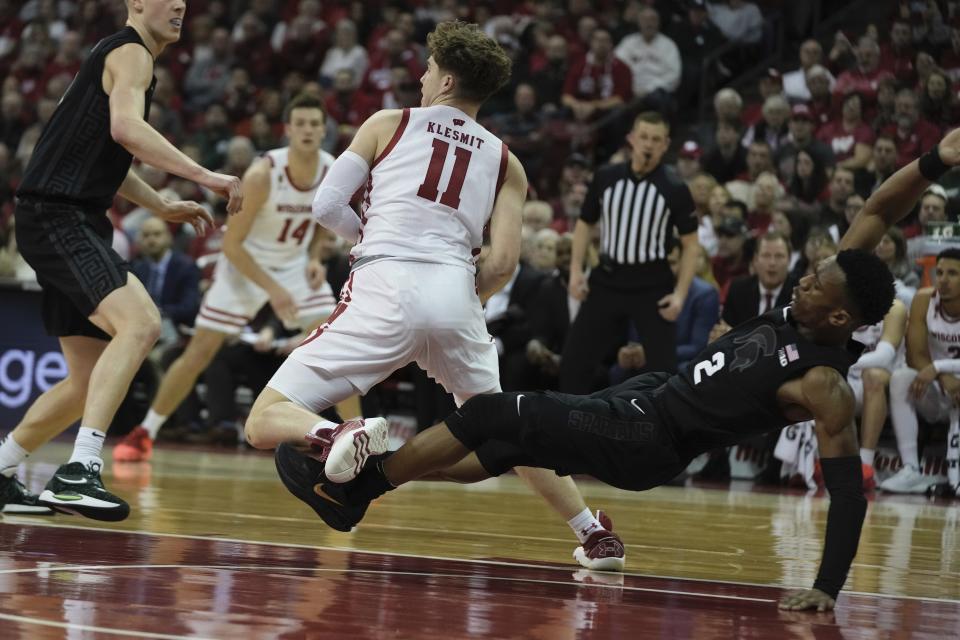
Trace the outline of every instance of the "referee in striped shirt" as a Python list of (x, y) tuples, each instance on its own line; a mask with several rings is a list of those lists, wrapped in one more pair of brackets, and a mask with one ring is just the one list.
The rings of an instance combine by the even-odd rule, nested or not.
[[(669, 145), (669, 125), (658, 112), (639, 113), (628, 137), (632, 150), (630, 162), (606, 166), (595, 173), (574, 231), (569, 293), (583, 303), (569, 332), (561, 360), (560, 392), (586, 394), (607, 385), (603, 366), (625, 342), (632, 322), (647, 356), (644, 370), (673, 372), (676, 368), (676, 335), (674, 322), (682, 309), (694, 273), (699, 250), (697, 235), (698, 224), (689, 187), (670, 169), (660, 163)], [(600, 265), (590, 273), (589, 287), (582, 268), (594, 226), (601, 224)], [(679, 270), (675, 280), (666, 259), (676, 241), (674, 231), (679, 237), (682, 252)]]

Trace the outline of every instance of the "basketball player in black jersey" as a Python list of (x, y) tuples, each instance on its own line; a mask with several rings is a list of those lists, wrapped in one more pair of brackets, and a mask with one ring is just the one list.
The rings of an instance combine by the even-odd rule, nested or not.
[[(856, 327), (880, 321), (895, 299), (892, 275), (872, 252), (890, 224), (906, 216), (929, 183), (960, 162), (960, 129), (951, 132), (929, 153), (895, 173), (871, 197), (841, 242), (841, 253), (823, 262), (794, 289), (792, 304), (743, 323), (708, 346), (677, 375), (649, 373), (585, 397), (546, 392), (503, 393), (473, 397), (444, 422), (418, 434), (397, 451), (375, 458), (363, 468), (349, 468), (362, 441), (349, 437), (337, 437), (322, 463), (285, 444), (276, 450), (277, 469), (288, 488), (329, 523), (358, 522), (370, 501), (402, 484), (474, 458), (493, 476), (515, 465), (547, 467), (563, 474), (584, 473), (620, 488), (643, 491), (675, 478), (697, 454), (799, 421), (815, 419), (823, 476), (831, 497), (822, 562), (814, 588), (790, 594), (779, 605), (785, 609), (832, 609), (855, 555), (866, 510), (854, 416), (855, 402), (845, 374), (858, 355), (849, 338)], [(597, 556), (622, 544), (613, 532), (598, 531), (584, 544)], [(359, 474), (344, 485), (329, 482), (324, 469), (342, 479)]]
[(59, 468), (38, 499), (40, 503), (56, 510), (103, 520), (124, 520), (130, 511), (126, 502), (104, 490), (100, 477), (102, 440), (133, 377), (160, 333), (160, 314), (145, 289), (111, 247), (113, 228), (105, 213), (116, 194), (150, 210), (169, 222), (191, 223), (201, 233), (212, 217), (196, 202), (171, 201), (160, 196), (130, 169), (133, 156), (162, 170), (187, 178), (228, 199), (227, 211), (236, 212), (241, 204), (240, 179), (207, 171), (180, 152), (146, 122), (154, 86), (153, 61), (170, 44), (179, 39), (185, 11), (184, 0), (127, 0), (128, 20), (124, 29), (100, 41), (89, 54), (41, 135), (18, 190), (15, 214), (17, 242), (24, 257), (34, 269), (43, 291), (43, 320), (49, 334), (59, 337), (69, 375), (35, 401), (19, 425), (0, 446), (0, 472), (7, 471), (0, 478), (0, 502), (33, 500), (10, 473), (29, 453), (82, 417), (81, 427), (69, 462)]

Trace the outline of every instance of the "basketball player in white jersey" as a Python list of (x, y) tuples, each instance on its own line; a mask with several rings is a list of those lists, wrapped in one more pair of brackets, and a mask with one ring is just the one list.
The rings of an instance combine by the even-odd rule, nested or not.
[(852, 338), (865, 346), (864, 352), (848, 372), (847, 381), (853, 391), (857, 412), (860, 416), (860, 453), (862, 464), (864, 491), (872, 491), (876, 486), (874, 467), (875, 449), (888, 413), (887, 391), (892, 371), (905, 366), (905, 352), (903, 341), (907, 323), (907, 307), (897, 298), (889, 311), (881, 322), (864, 327), (853, 333)]
[(955, 493), (960, 480), (957, 467), (958, 442), (957, 406), (960, 401), (960, 328), (960, 249), (946, 249), (938, 255), (936, 263), (936, 286), (919, 290), (913, 300), (906, 336), (907, 367), (894, 371), (890, 383), (890, 397), (892, 421), (903, 466), (898, 472), (880, 484), (879, 489), (894, 493), (924, 493), (932, 482), (919, 471), (917, 410), (930, 422), (950, 421), (947, 455), (948, 479)]
[(161, 426), (184, 399), (229, 336), (239, 335), (267, 301), (288, 328), (302, 328), (305, 335), (330, 314), (336, 305), (334, 296), (319, 258), (321, 233), (311, 216), (311, 205), (318, 186), (335, 159), (320, 148), (324, 135), (325, 112), (320, 101), (310, 95), (300, 95), (287, 105), (285, 131), (290, 146), (269, 151), (249, 168), (243, 178), (244, 207), (231, 220), (224, 235), (223, 252), (218, 261), (212, 284), (205, 296), (195, 323), (196, 330), (184, 352), (167, 371), (143, 424), (132, 431), (113, 450), (115, 461), (142, 461), (150, 459), (154, 440)]
[[(415, 361), (462, 403), (476, 394), (500, 391), (497, 350), (486, 329), (481, 303), (513, 277), (520, 254), (521, 212), (528, 185), (522, 166), (499, 139), (475, 121), (482, 102), (509, 80), (510, 61), (499, 45), (473, 25), (448, 21), (427, 37), (432, 54), (422, 79), (422, 108), (380, 111), (362, 124), (348, 150), (338, 158), (318, 191), (312, 208), (319, 222), (356, 244), (351, 253), (353, 268), (336, 310), (285, 362), (259, 396), (246, 423), (246, 437), (253, 446), (266, 450), (282, 443), (317, 444), (323, 459), (335, 433), (352, 432), (360, 443), (358, 465), (387, 449), (386, 426), (381, 418), (337, 424), (318, 418), (318, 412), (358, 393), (363, 393), (404, 365)], [(550, 471), (517, 469), (567, 521), (582, 543), (595, 531), (612, 528), (589, 512), (573, 482)], [(314, 494), (299, 496), (333, 527), (347, 532), (361, 517), (319, 490)], [(442, 476), (468, 482), (493, 475), (483, 467), (483, 456), (475, 456)], [(582, 555), (581, 563), (592, 568), (623, 569), (623, 547), (615, 557), (592, 558)], [(351, 195), (366, 184), (360, 218), (348, 205)], [(490, 223), (490, 251), (477, 267), (485, 224)]]

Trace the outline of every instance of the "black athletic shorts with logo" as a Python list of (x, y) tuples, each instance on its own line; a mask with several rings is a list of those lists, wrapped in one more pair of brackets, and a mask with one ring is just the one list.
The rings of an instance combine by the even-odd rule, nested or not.
[(130, 265), (112, 249), (113, 225), (103, 211), (86, 211), (77, 205), (18, 197), (15, 210), (15, 231), (19, 251), (29, 265), (34, 269), (43, 292), (42, 315), (46, 330), (50, 335), (60, 337), (78, 335), (106, 339), (110, 337), (88, 319), (107, 295), (126, 284)]
[[(473, 397), (444, 421), (454, 436), (468, 448), (475, 451), (482, 465), (494, 477), (516, 466), (528, 466), (552, 469), (560, 475), (587, 474), (613, 486), (630, 490), (645, 490), (667, 483), (681, 473), (691, 460), (678, 450), (673, 430), (661, 419), (651, 397), (670, 375), (664, 373), (648, 373), (586, 397), (550, 392), (529, 392), (484, 394)], [(618, 397), (617, 406), (611, 401)]]

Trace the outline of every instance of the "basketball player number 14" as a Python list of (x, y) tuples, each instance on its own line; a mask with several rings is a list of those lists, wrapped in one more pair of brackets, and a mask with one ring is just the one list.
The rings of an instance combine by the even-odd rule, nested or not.
[[(420, 186), (417, 192), (418, 196), (433, 202), (437, 200), (439, 192), (439, 181), (446, 162), (450, 144), (434, 137), (433, 144), (433, 151), (424, 181)], [(454, 148), (455, 162), (446, 189), (440, 197), (439, 203), (454, 209), (459, 209), (461, 192), (472, 153), (469, 149), (458, 146)]]

